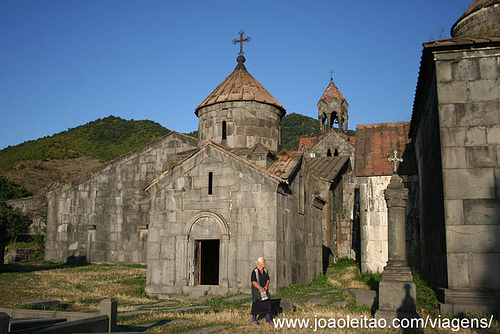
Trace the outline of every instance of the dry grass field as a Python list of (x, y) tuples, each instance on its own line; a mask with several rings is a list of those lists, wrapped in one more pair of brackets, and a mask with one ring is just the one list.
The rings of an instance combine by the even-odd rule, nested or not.
[[(343, 260), (329, 269), (327, 275), (318, 277), (310, 283), (298, 284), (275, 294), (272, 298), (289, 298), (293, 300), (297, 310), (284, 312), (276, 318), (276, 323), (285, 319), (309, 319), (308, 329), (277, 328), (263, 323), (259, 326), (250, 324), (250, 298), (228, 302), (227, 297), (201, 302), (177, 301), (173, 300), (163, 301), (147, 296), (144, 292), (146, 266), (105, 265), (72, 265), (42, 262), (26, 263), (4, 266), (4, 272), (0, 274), (0, 307), (22, 307), (24, 301), (47, 299), (59, 299), (67, 311), (96, 311), (102, 298), (110, 297), (118, 300), (119, 324), (122, 331), (144, 331), (158, 333), (184, 333), (209, 328), (219, 333), (269, 333), (273, 332), (300, 333), (312, 332), (325, 333), (404, 333), (393, 329), (380, 330), (363, 328), (353, 329), (328, 328), (320, 329), (317, 324), (326, 326), (326, 322), (320, 323), (317, 319), (371, 318), (371, 311), (368, 307), (356, 305), (355, 299), (348, 289), (375, 289), (381, 275), (361, 275), (353, 261)], [(430, 314), (435, 315), (435, 298), (420, 298), (418, 302), (419, 314), (423, 316)], [(211, 306), (209, 311), (180, 312), (175, 308), (189, 306)], [(307, 301), (312, 298), (322, 298), (327, 300), (326, 305), (312, 305)], [(495, 319), (493, 328), (482, 333), (491, 333), (500, 332), (500, 324)], [(426, 329), (421, 333), (456, 333), (451, 330), (438, 330)], [(125, 313), (142, 309), (142, 314), (127, 314)], [(470, 330), (461, 330), (460, 333), (476, 333)]]

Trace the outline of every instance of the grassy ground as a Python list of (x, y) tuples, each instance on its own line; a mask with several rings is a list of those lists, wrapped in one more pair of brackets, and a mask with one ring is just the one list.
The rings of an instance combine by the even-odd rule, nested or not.
[[(5, 266), (4, 271), (0, 276), (0, 307), (21, 307), (24, 301), (46, 299), (57, 299), (67, 305), (67, 311), (97, 311), (100, 300), (107, 297), (115, 298), (118, 302), (120, 312), (136, 310), (146, 310), (143, 314), (129, 316), (119, 315), (119, 323), (123, 331), (147, 330), (156, 333), (183, 333), (213, 326), (220, 326), (218, 333), (234, 333), (257, 332), (263, 333), (280, 331), (273, 326), (263, 325), (257, 326), (250, 324), (250, 298), (231, 302), (225, 297), (202, 302), (167, 301), (168, 305), (158, 306), (162, 301), (144, 294), (146, 266), (104, 265), (73, 265), (44, 262), (32, 262)], [(272, 298), (291, 298), (296, 306), (296, 311), (283, 312), (277, 319), (293, 318), (308, 319), (313, 327), (315, 319), (348, 318), (371, 318), (372, 310), (365, 306), (358, 306), (349, 289), (377, 289), (380, 275), (361, 275), (354, 261), (341, 258), (338, 263), (329, 268), (326, 275), (318, 277), (311, 282), (294, 285), (275, 294)], [(422, 279), (416, 274), (417, 294), (417, 308), (421, 315), (437, 314), (437, 302), (433, 293)], [(211, 306), (212, 310), (206, 312), (184, 313), (175, 312), (166, 307), (193, 306)], [(346, 330), (325, 328), (316, 332), (365, 333), (367, 329), (354, 329)], [(326, 305), (314, 306), (306, 302), (312, 298), (327, 299)], [(367, 330), (375, 333), (399, 333), (395, 330)], [(439, 331), (427, 329), (424, 333), (455, 333), (452, 331)], [(307, 332), (304, 330), (281, 329), (287, 332)], [(500, 331), (500, 325), (496, 319), (494, 330)], [(473, 333), (473, 331), (461, 331), (461, 333)], [(314, 328), (306, 330), (310, 333)]]

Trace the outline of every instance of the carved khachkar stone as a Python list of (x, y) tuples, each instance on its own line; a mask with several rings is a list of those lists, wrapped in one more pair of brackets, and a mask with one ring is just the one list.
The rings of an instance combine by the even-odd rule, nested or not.
[(400, 176), (394, 173), (388, 187), (385, 191), (385, 197), (388, 208), (388, 260), (387, 265), (384, 269), (379, 287), (379, 308), (376, 313), (376, 317), (389, 319), (402, 318), (417, 317), (416, 310), (416, 290), (410, 269), (407, 264), (406, 253), (405, 217), (406, 207), (406, 202), (408, 198), (408, 189), (405, 189)]

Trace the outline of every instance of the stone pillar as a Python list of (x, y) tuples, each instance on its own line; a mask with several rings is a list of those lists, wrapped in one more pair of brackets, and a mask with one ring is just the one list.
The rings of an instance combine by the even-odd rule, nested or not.
[(226, 234), (222, 235), (221, 245), (220, 264), (222, 267), (222, 275), (221, 286), (228, 288), (229, 286), (228, 272), (229, 262), (229, 241), (230, 237), (229, 234)]
[(188, 243), (189, 239), (188, 236), (178, 236), (178, 240), (180, 240), (181, 245), (180, 254), (176, 253), (176, 264), (177, 262), (177, 257), (180, 256), (182, 265), (178, 270), (182, 273), (181, 280), (181, 286), (187, 286), (188, 284), (188, 277), (189, 259), (190, 255), (188, 253), (188, 248), (189, 250)]
[(115, 332), (118, 330), (117, 321), (117, 301), (113, 299), (109, 298), (108, 298), (101, 300), (100, 307), (100, 314), (103, 315), (107, 315), (109, 319), (109, 324), (108, 331), (111, 332)]
[(384, 269), (379, 287), (379, 308), (376, 313), (376, 317), (391, 320), (395, 318), (414, 318), (419, 316), (416, 313), (416, 289), (410, 269), (407, 265), (406, 252), (405, 216), (406, 208), (406, 203), (408, 196), (408, 189), (405, 189), (401, 178), (398, 174), (393, 174), (390, 183), (385, 191), (385, 197), (388, 209), (388, 261)]

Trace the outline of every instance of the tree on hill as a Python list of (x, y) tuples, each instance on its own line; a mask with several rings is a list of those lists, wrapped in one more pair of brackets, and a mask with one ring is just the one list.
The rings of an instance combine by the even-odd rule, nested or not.
[(0, 248), (1, 261), (3, 261), (3, 249), (7, 236), (14, 241), (22, 233), (27, 230), (31, 223), (30, 218), (23, 214), (18, 210), (14, 210), (5, 203), (9, 200), (30, 196), (34, 194), (24, 187), (15, 183), (6, 177), (0, 176)]
[(18, 145), (6, 148), (0, 151), (0, 171), (5, 171), (13, 168), (15, 164), (21, 161), (31, 160), (71, 159), (84, 155), (104, 161), (108, 161), (115, 158), (151, 141), (171, 132), (159, 124), (148, 120), (125, 120), (118, 117), (110, 116), (105, 118), (96, 120), (75, 128), (36, 140), (28, 141)]

